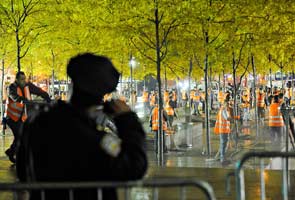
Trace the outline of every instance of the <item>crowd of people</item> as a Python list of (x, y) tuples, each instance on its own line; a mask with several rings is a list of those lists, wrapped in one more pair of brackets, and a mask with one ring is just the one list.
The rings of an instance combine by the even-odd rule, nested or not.
[[(67, 68), (67, 72), (72, 81), (72, 93), (67, 101), (56, 97), (57, 102), (50, 106), (51, 99), (47, 92), (26, 80), (25, 72), (19, 71), (16, 75), (15, 81), (7, 87), (6, 113), (4, 122), (8, 125), (13, 132), (14, 140), (9, 149), (5, 152), (11, 162), (16, 164), (19, 181), (81, 181), (104, 180), (130, 180), (140, 178), (144, 175), (147, 167), (147, 160), (145, 150), (145, 133), (141, 123), (134, 111), (133, 107), (137, 102), (137, 91), (132, 91), (128, 99), (116, 91), (119, 74), (108, 58), (88, 53), (84, 53), (70, 59)], [(163, 91), (163, 102), (162, 124), (164, 147), (164, 152), (168, 152), (165, 143), (165, 135), (172, 131), (174, 118), (179, 116), (181, 109), (186, 115), (188, 107), (190, 111), (189, 116), (204, 117), (206, 96), (207, 93), (209, 109), (216, 118), (214, 133), (220, 136), (219, 158), (221, 163), (227, 162), (225, 154), (232, 128), (233, 119), (239, 120), (243, 126), (253, 119), (253, 108), (257, 107), (257, 112), (260, 125), (264, 126), (265, 118), (267, 118), (270, 136), (273, 143), (278, 147), (282, 141), (285, 124), (281, 109), (293, 103), (293, 90), (289, 84), (286, 88), (273, 87), (272, 89), (261, 86), (256, 90), (246, 87), (239, 91), (235, 96), (230, 88), (221, 89), (216, 93), (210, 90), (204, 91), (195, 87), (189, 91), (185, 90), (179, 91), (175, 89)], [(150, 129), (155, 134), (155, 145), (159, 138), (159, 99), (158, 92), (143, 90), (141, 98), (145, 115), (149, 117)], [(29, 116), (27, 108), (32, 100), (31, 93), (39, 96), (48, 103), (47, 109), (33, 116)], [(47, 197), (54, 199), (55, 195), (64, 195), (62, 191), (52, 191)], [(93, 191), (85, 191), (81, 193), (81, 198), (94, 196)], [(114, 196), (113, 191), (104, 191), (105, 195)], [(35, 193), (31, 193), (31, 199), (37, 198)], [(75, 165), (76, 162), (82, 162), (86, 165)], [(156, 144), (155, 153), (159, 152)]]

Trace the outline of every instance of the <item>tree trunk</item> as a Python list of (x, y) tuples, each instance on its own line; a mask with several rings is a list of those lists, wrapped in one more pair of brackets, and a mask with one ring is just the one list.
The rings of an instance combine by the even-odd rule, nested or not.
[[(1, 110), (1, 119), (5, 118), (4, 117), (5, 107), (5, 105), (3, 101), (4, 92), (6, 92), (6, 88), (4, 88), (4, 68), (5, 62), (3, 57), (2, 62), (1, 70), (2, 72), (1, 79), (1, 83), (0, 87), (1, 89), (0, 94), (1, 104), (0, 102)], [(2, 133), (4, 136), (5, 134), (5, 130), (3, 126)], [(8, 101), (8, 99), (5, 100)]]
[(21, 54), (20, 56), (21, 51), (21, 47), (20, 42), (21, 42), (19, 38), (19, 31), (17, 28), (15, 31), (16, 37), (17, 53), (17, 66), (18, 72), (21, 71), (21, 60), (20, 62), (21, 58)]
[(233, 51), (232, 56), (233, 56), (232, 60), (233, 64), (232, 62), (233, 72), (233, 78), (234, 86), (233, 91), (234, 105), (233, 109), (234, 117), (234, 122), (235, 138), (235, 147), (237, 150), (238, 142), (239, 133), (238, 130), (238, 125), (237, 121), (236, 116), (238, 116), (238, 112), (237, 99), (237, 91), (238, 87), (237, 89), (236, 76), (236, 64), (235, 55)]
[(132, 59), (132, 54), (130, 54), (130, 64), (129, 62), (130, 66), (130, 93), (129, 97), (130, 96), (129, 98), (131, 102), (131, 109), (134, 110), (134, 106), (133, 95), (133, 70), (132, 61), (133, 57)]
[(164, 70), (164, 75), (165, 77), (164, 76), (165, 80), (165, 91), (167, 91), (167, 77), (166, 64), (164, 68), (165, 72)]
[[(210, 125), (209, 106), (209, 99), (208, 92), (205, 92), (205, 117), (206, 135), (207, 151), (207, 155), (208, 157), (211, 156), (211, 150), (210, 133)], [(208, 91), (208, 55), (206, 52), (205, 61), (204, 73), (205, 83), (205, 91)]]
[[(189, 110), (187, 114), (186, 112), (187, 122), (191, 122), (191, 105), (190, 98), (191, 82), (191, 76), (193, 64), (192, 63), (192, 58), (190, 58), (189, 66), (188, 81), (188, 88), (187, 93), (188, 95), (187, 98), (188, 96)], [(186, 106), (185, 109), (186, 111)]]
[(283, 73), (283, 65), (281, 61), (280, 65), (281, 79), (281, 89), (285, 88), (284, 87)]
[(223, 76), (223, 86), (222, 91), (225, 92), (226, 83), (225, 76), (225, 72), (223, 68), (223, 74), (222, 72)]
[[(208, 53), (206, 49), (206, 53), (204, 62), (204, 73), (205, 87), (205, 120), (206, 132), (206, 136), (207, 156), (210, 157), (211, 155), (211, 150), (210, 133), (210, 126), (209, 105), (209, 99), (208, 92), (207, 93), (206, 91), (208, 91), (208, 68), (209, 68), (208, 61)], [(209, 42), (209, 38), (208, 31), (206, 31), (205, 34), (205, 43), (206, 47), (208, 46)]]
[(269, 68), (269, 78), (270, 82), (271, 94), (273, 94), (273, 90), (272, 81), (272, 70), (273, 69)]
[(54, 70), (55, 66), (55, 55), (53, 51), (54, 50), (51, 50), (52, 56), (52, 93), (51, 94), (54, 99), (54, 80), (55, 74)]
[(258, 131), (259, 133), (258, 125), (259, 127), (258, 111), (257, 103), (256, 92), (256, 68), (254, 59), (254, 55), (252, 53), (251, 58), (252, 68), (253, 72), (254, 82), (253, 92), (254, 102), (254, 110), (255, 108), (254, 113), (255, 124), (256, 132), (256, 137), (258, 137)]
[(165, 140), (164, 136), (162, 124), (163, 118), (162, 120), (163, 106), (162, 100), (161, 83), (161, 65), (160, 50), (159, 31), (159, 25), (158, 6), (157, 2), (156, 1), (155, 10), (155, 22), (156, 42), (156, 54), (157, 72), (158, 92), (158, 105), (159, 109), (158, 116), (159, 121), (158, 126), (159, 124), (158, 131), (158, 162), (160, 166), (164, 166), (164, 138)]

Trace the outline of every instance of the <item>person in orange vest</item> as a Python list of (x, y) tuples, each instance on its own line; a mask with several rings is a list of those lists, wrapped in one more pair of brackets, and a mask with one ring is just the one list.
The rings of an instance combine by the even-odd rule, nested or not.
[(182, 107), (186, 107), (188, 99), (188, 96), (185, 90), (182, 90), (181, 94), (182, 106)]
[(149, 96), (149, 95), (148, 91), (144, 90), (146, 91), (143, 91), (142, 96), (142, 101), (144, 105), (144, 115), (147, 116), (147, 115), (150, 111)]
[(257, 100), (258, 114), (258, 118), (262, 125), (264, 122), (265, 115), (266, 101), (266, 97), (262, 87), (259, 90), (259, 92), (257, 96)]
[(157, 102), (158, 101), (157, 92), (156, 91), (152, 91), (150, 97), (149, 98), (150, 104), (150, 108), (153, 108)]
[[(205, 97), (205, 93), (203, 90), (202, 92), (200, 88), (199, 90), (200, 98), (200, 100), (202, 104), (202, 112), (205, 113), (205, 106), (206, 102), (205, 99), (206, 95)], [(210, 101), (210, 91), (208, 91), (208, 101)]]
[(277, 144), (278, 144), (281, 142), (282, 134), (283, 136), (284, 122), (283, 117), (280, 110), (281, 104), (279, 100), (279, 96), (277, 94), (275, 97), (274, 95), (273, 101), (269, 107), (269, 127), (271, 140)]
[(169, 100), (165, 105), (164, 110), (165, 110), (167, 114), (167, 119), (168, 125), (170, 128), (174, 125), (173, 124), (174, 117), (177, 117), (177, 115), (174, 105), (175, 107), (174, 102), (172, 99), (173, 99), (173, 95), (171, 95), (169, 96)]
[(223, 104), (220, 108), (218, 112), (214, 129), (214, 133), (220, 136), (220, 145), (219, 149), (220, 155), (220, 161), (222, 164), (226, 164), (228, 162), (225, 158), (225, 153), (227, 145), (229, 138), (229, 134), (231, 133), (230, 124), (230, 117), (231, 119), (229, 108), (229, 103), (226, 99)]
[(163, 96), (163, 102), (165, 103), (169, 101), (169, 91), (167, 90), (165, 90)]
[(16, 145), (18, 141), (20, 129), (28, 117), (28, 112), (27, 108), (26, 103), (28, 103), (32, 100), (31, 95), (32, 94), (36, 95), (41, 97), (48, 102), (52, 101), (51, 100), (48, 94), (40, 88), (28, 81), (27, 83), (25, 73), (21, 71), (17, 72), (15, 82), (9, 85), (8, 90), (8, 102), (6, 112), (6, 122), (10, 129), (11, 129), (14, 136), (14, 139), (9, 149), (8, 148), (5, 152), (11, 162), (15, 164)]
[(193, 115), (200, 115), (198, 107), (199, 107), (200, 101), (201, 100), (200, 91), (196, 90), (195, 90), (193, 98)]
[(170, 100), (172, 100), (174, 104), (174, 108), (177, 108), (177, 93), (175, 89), (173, 89), (172, 92), (172, 99)]
[[(154, 148), (156, 151), (157, 154), (158, 152), (158, 145), (157, 147), (158, 139), (159, 121), (159, 108), (157, 102), (154, 107), (153, 107), (151, 111), (150, 120), (149, 119), (151, 129), (155, 136), (154, 144)], [(164, 152), (167, 152), (167, 148), (165, 144), (165, 136), (167, 129), (167, 124), (168, 116), (165, 110), (163, 108), (162, 121), (163, 138), (164, 148)]]
[(219, 108), (223, 105), (223, 104), (225, 97), (225, 95), (221, 89), (218, 93), (217, 99), (218, 101), (219, 106), (218, 104)]
[(105, 94), (103, 98), (103, 100), (104, 102), (111, 101), (112, 97), (112, 93), (108, 93), (110, 94)]
[(195, 88), (191, 90), (190, 91), (190, 106), (192, 109), (193, 105), (193, 101), (196, 90)]
[(243, 116), (243, 122), (248, 122), (246, 121), (250, 120), (250, 97), (248, 92), (246, 91), (245, 90), (242, 96), (242, 100)]

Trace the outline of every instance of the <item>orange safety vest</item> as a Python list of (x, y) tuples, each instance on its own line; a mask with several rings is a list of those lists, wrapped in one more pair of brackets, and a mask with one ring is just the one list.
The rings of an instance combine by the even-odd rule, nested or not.
[[(159, 110), (157, 105), (153, 110), (152, 113), (152, 131), (158, 131), (159, 127), (159, 116), (158, 118)], [(167, 123), (164, 119), (164, 117), (162, 117), (162, 127), (163, 131), (166, 131), (167, 129)]]
[(168, 116), (174, 116), (174, 110), (169, 104), (169, 102), (167, 102), (165, 108), (164, 108), (167, 113)]
[(194, 101), (199, 102), (200, 101), (200, 97), (199, 93), (195, 92), (193, 98)]
[(291, 88), (289, 88), (287, 89), (288, 95), (289, 100), (292, 96), (292, 92)]
[(184, 90), (182, 93), (182, 100), (187, 100), (186, 92)]
[(177, 97), (176, 92), (173, 92), (172, 95), (172, 101), (177, 101)]
[(280, 107), (280, 103), (272, 103), (269, 108), (269, 126), (272, 127), (283, 127), (284, 125), (284, 123), (282, 115), (280, 112), (279, 107)]
[[(13, 101), (10, 97), (8, 103), (7, 107), (7, 111), (6, 112), (8, 117), (14, 121), (16, 122), (17, 121), (20, 119), (24, 122), (27, 118), (27, 112), (26, 105), (22, 103)], [(24, 88), (24, 96), (22, 92), (22, 91), (20, 87), (17, 87), (17, 93), (19, 96), (23, 96), (27, 99), (30, 100), (31, 100), (31, 96), (28, 85), (27, 87), (26, 85)]]
[(146, 103), (147, 101), (148, 103), (148, 95), (149, 97), (148, 92), (144, 91), (142, 95), (142, 101)]
[(222, 91), (219, 91), (218, 94), (218, 101), (219, 103), (223, 103), (225, 98), (224, 95)]
[(195, 94), (195, 91), (190, 91), (190, 99), (193, 99)]
[(105, 94), (103, 98), (103, 100), (104, 102), (109, 101), (112, 99), (112, 93), (108, 93), (110, 94)]
[(264, 98), (265, 100), (265, 95), (263, 94), (258, 94), (257, 102), (257, 106), (261, 108), (264, 108), (265, 107), (265, 103)]
[[(217, 115), (217, 117), (214, 129), (214, 133), (217, 134), (230, 134), (230, 122), (229, 120), (225, 120), (222, 116), (222, 112), (224, 108), (223, 106), (222, 106), (219, 111)], [(228, 114), (230, 113), (227, 110)]]
[(248, 96), (244, 95), (243, 94), (242, 98), (244, 102), (242, 105), (243, 109), (244, 108), (250, 107), (250, 103), (249, 102), (250, 100)]
[(169, 92), (166, 92), (165, 90), (164, 94), (163, 101), (166, 102), (169, 100)]
[(154, 106), (156, 102), (156, 96), (153, 94), (150, 99), (150, 106)]

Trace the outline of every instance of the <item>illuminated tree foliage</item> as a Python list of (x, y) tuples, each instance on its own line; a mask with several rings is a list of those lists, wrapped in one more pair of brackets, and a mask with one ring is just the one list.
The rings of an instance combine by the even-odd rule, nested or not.
[(159, 19), (159, 35), (161, 70), (161, 75), (170, 79), (182, 79), (188, 76), (189, 60), (193, 60), (193, 79), (200, 80), (204, 75), (206, 56), (209, 76), (217, 76), (223, 73), (233, 73), (233, 68), (235, 64), (237, 77), (251, 73), (251, 67), (247, 68), (249, 57), (254, 56), (257, 73), (268, 74), (271, 67), (274, 71), (281, 70), (285, 72), (293, 70), (294, 60), (294, 30), (295, 2), (286, 0), (282, 2), (273, 0), (267, 1), (261, 0), (255, 1), (231, 0), (227, 1), (197, 0), (184, 1), (180, 0), (160, 0), (156, 1), (144, 0), (140, 1), (134, 0), (127, 1), (119, 0), (89, 0), (85, 1), (77, 0), (2, 0), (0, 4), (0, 58), (5, 59), (6, 67), (12, 66), (14, 71), (21, 70), (37, 75), (50, 76), (53, 69), (58, 79), (66, 79), (65, 67), (69, 58), (78, 53), (88, 51), (109, 56), (124, 76), (129, 76), (129, 63), (130, 55), (134, 56), (138, 63), (133, 75), (138, 79), (143, 79), (146, 74), (156, 74), (155, 4), (157, 3)]

